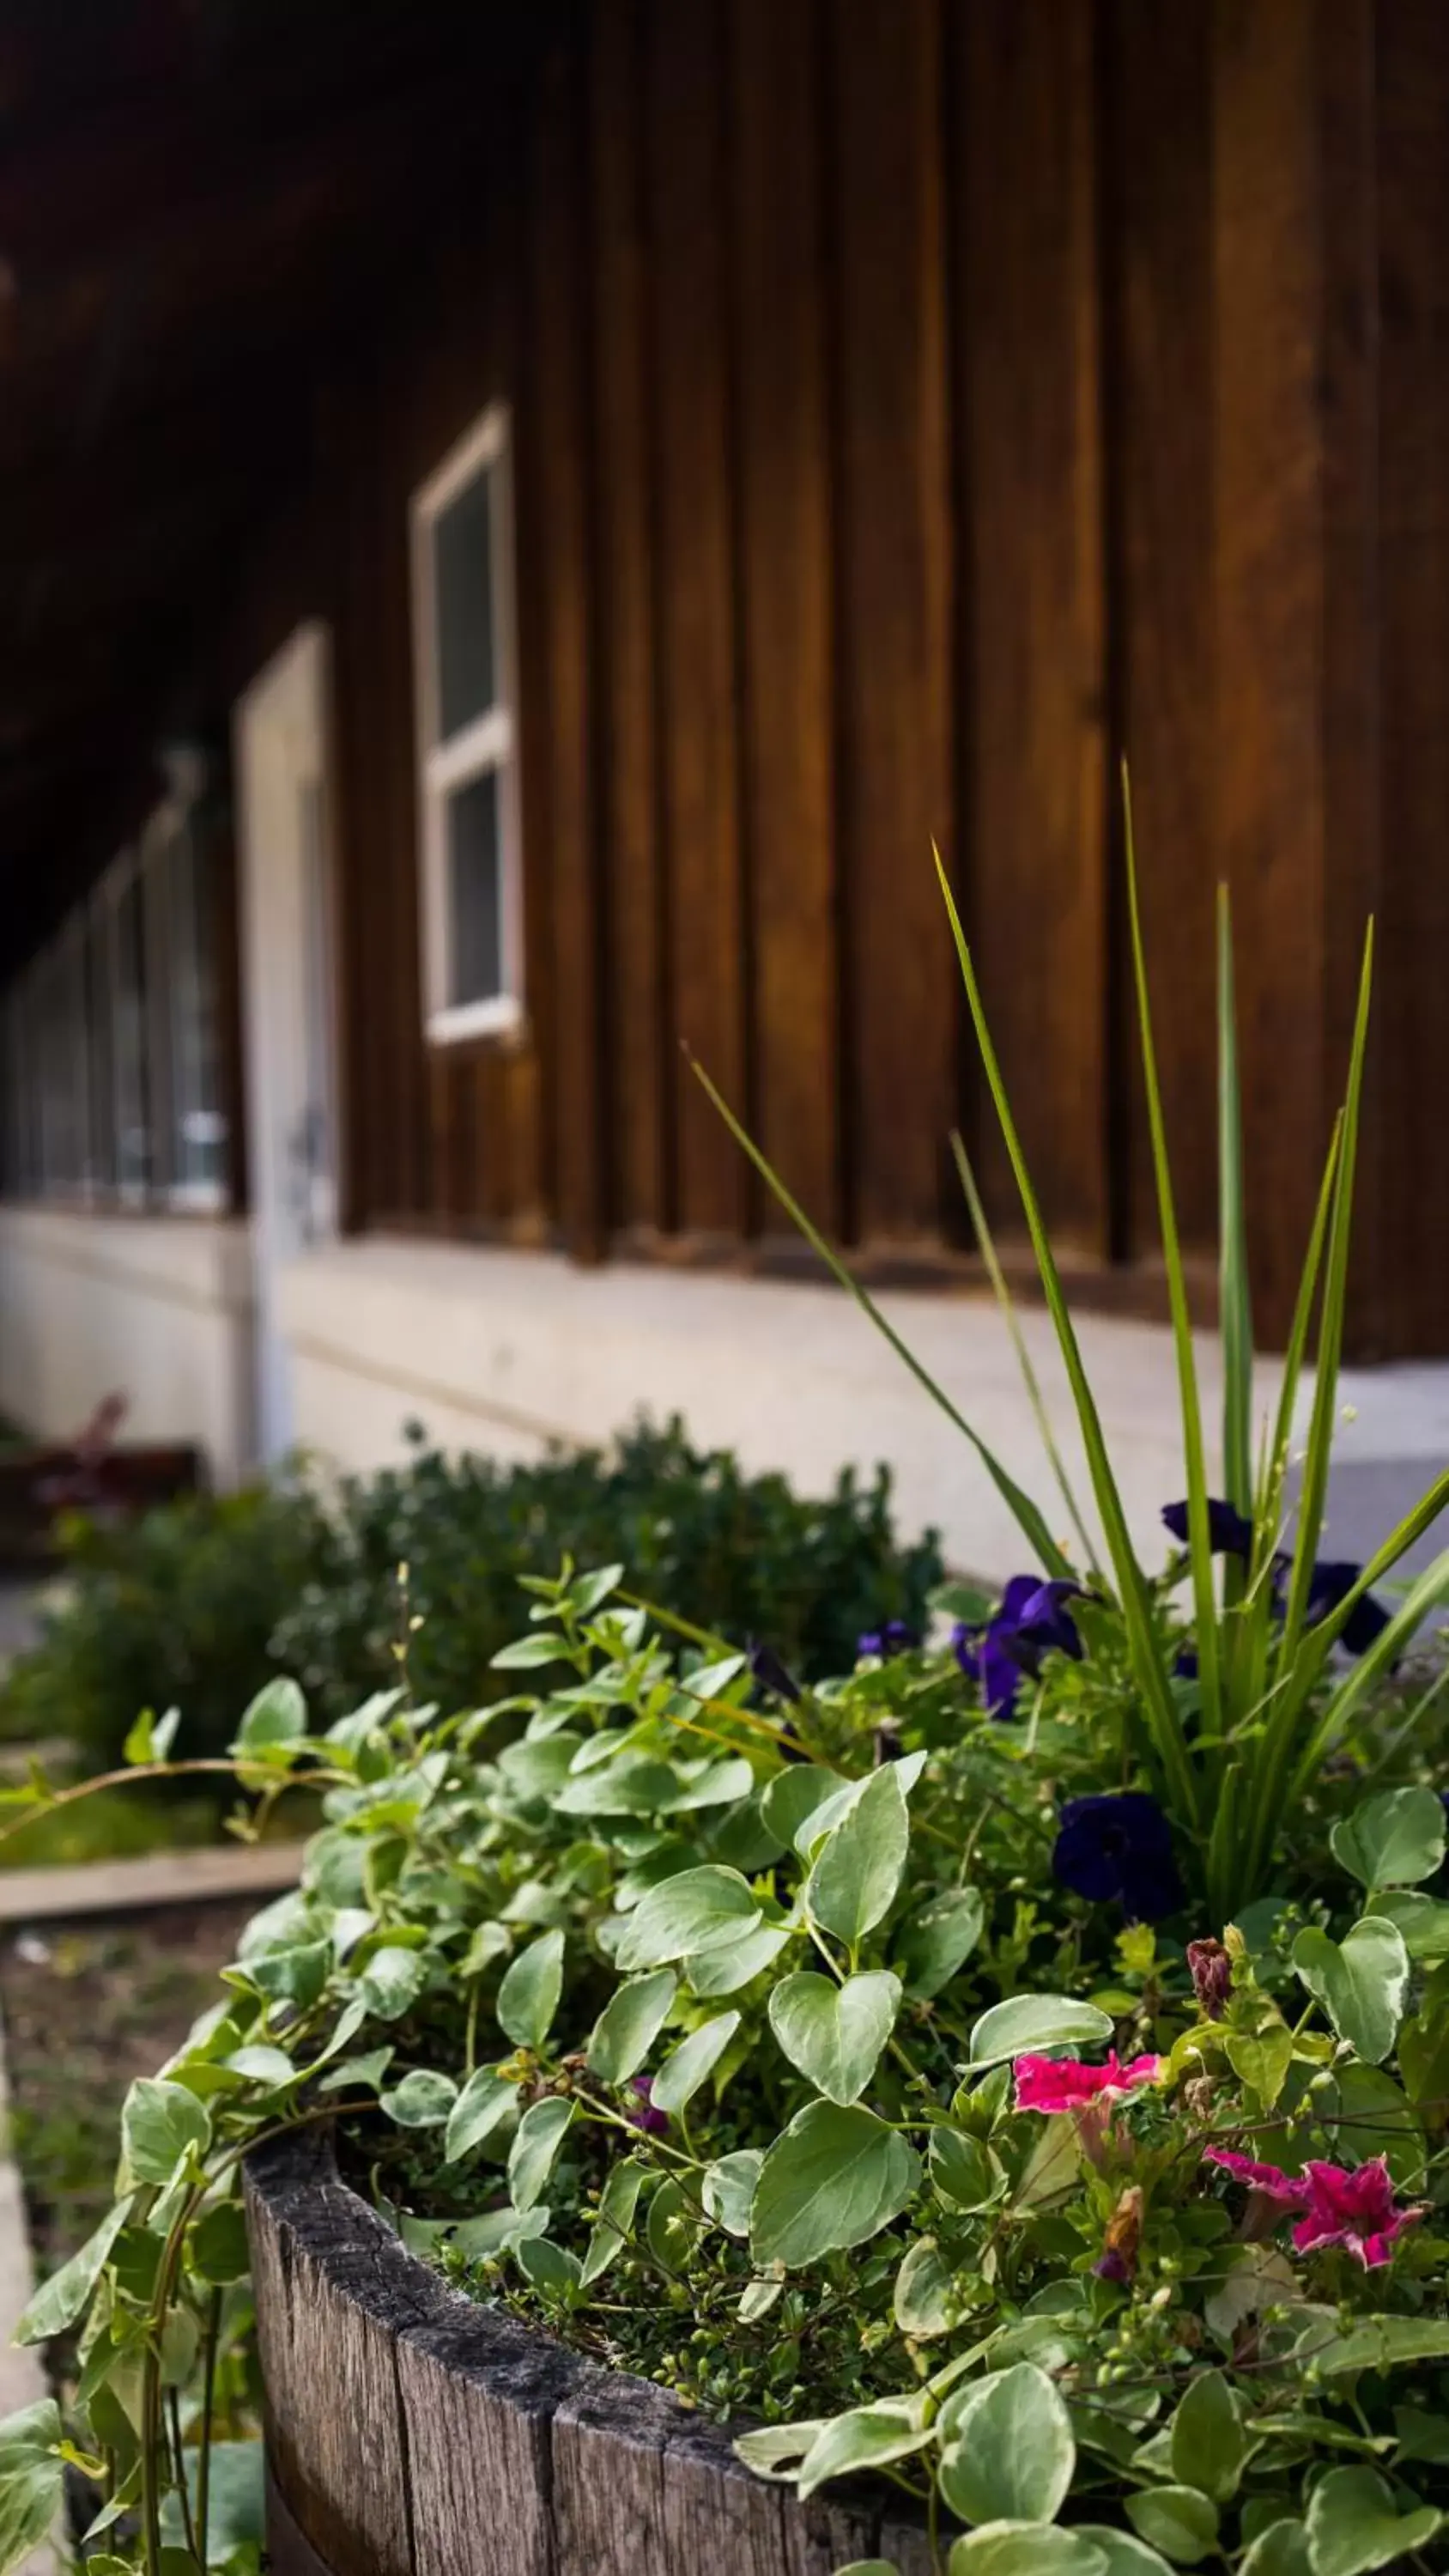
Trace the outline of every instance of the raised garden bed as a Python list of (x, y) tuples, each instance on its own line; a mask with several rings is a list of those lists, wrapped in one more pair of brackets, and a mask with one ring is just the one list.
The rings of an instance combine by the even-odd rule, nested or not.
[(218, 1972), (233, 1956), (238, 1935), (257, 1907), (254, 1895), (222, 1903), (187, 1904), (131, 1913), (124, 1920), (47, 1922), (42, 1932), (11, 1927), (0, 1940), (0, 1990), (12, 2108), (10, 2145), (21, 2173), (33, 2253), (42, 2274), (70, 2257), (112, 2202), (119, 2109), (134, 2078), (151, 2074), (184, 2039), (195, 2017), (216, 1997)]
[(549, 2337), (451, 2292), (340, 2178), (328, 2136), (314, 2128), (259, 2150), (248, 2167), (247, 2208), (269, 2437), (268, 2549), (278, 2576), (369, 2576), (724, 2576), (827, 2576), (846, 2563), (884, 2555), (906, 2576), (930, 2576), (925, 2530), (903, 2519), (899, 2503), (866, 2487), (799, 2505), (787, 2490), (755, 2478), (733, 2454), (728, 2431), (693, 2414), (659, 2389), (575, 2356)]

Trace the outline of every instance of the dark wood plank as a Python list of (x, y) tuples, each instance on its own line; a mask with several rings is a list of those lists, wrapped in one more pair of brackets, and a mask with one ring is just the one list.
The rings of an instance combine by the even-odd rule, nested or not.
[(522, 432), (536, 477), (544, 545), (539, 606), (547, 687), (549, 872), (552, 904), (554, 998), (552, 1072), (557, 1098), (557, 1203), (564, 1239), (575, 1258), (594, 1259), (602, 1252), (607, 1213), (609, 1071), (602, 1003), (602, 912), (593, 770), (594, 750), (591, 693), (592, 535), (587, 457), (590, 393), (588, 325), (584, 281), (584, 97), (579, 49), (557, 50), (545, 66), (540, 90), (532, 209), (533, 399)]
[(1385, 1250), (1366, 1344), (1371, 1353), (1442, 1353), (1449, 1344), (1449, 1149), (1442, 1106), (1449, 1093), (1449, 1017), (1442, 1003), (1449, 948), (1449, 876), (1444, 853), (1445, 814), (1449, 811), (1449, 154), (1449, 53), (1443, 12), (1426, 0), (1382, 0), (1377, 12), (1377, 276), (1381, 279), (1379, 445), (1382, 509), (1378, 562), (1382, 581), (1382, 821), (1377, 1024), (1372, 1073), (1382, 1114), (1379, 1195), (1359, 1227), (1375, 1230)]
[(731, 11), (740, 463), (739, 573), (744, 637), (744, 790), (750, 866), (754, 1086), (758, 1134), (767, 1154), (816, 1219), (833, 1231), (841, 1225), (833, 715), (831, 468), (828, 413), (821, 114), (821, 14), (815, 0), (735, 0)]
[(932, 866), (931, 840), (954, 856), (949, 748), (952, 593), (946, 389), (940, 26), (930, 0), (839, 0), (830, 11), (838, 488), (841, 815), (845, 876), (849, 1074), (847, 1152), (860, 1236), (923, 1241), (940, 1230), (946, 1131), (954, 1114), (955, 968)]
[[(652, 0), (648, 95), (648, 152), (655, 269), (654, 396), (659, 548), (657, 574), (661, 744), (668, 855), (667, 932), (671, 1036), (690, 1046), (728, 1097), (748, 1115), (744, 935), (736, 697), (724, 96), (725, 56), (721, 0)], [(674, 1086), (676, 1159), (672, 1212), (682, 1228), (730, 1237), (743, 1229), (748, 1202), (745, 1160), (677, 1057), (665, 1077)]]
[(830, 2576), (842, 2564), (888, 2548), (905, 2576), (929, 2576), (924, 2530), (883, 2486), (851, 2481), (801, 2507), (784, 2486), (754, 2478), (735, 2456), (728, 2430), (685, 2409), (661, 2389), (579, 2358), (548, 2337), (447, 2291), (436, 2273), (407, 2254), (376, 2213), (339, 2182), (330, 2143), (306, 2131), (259, 2151), (247, 2165), (246, 2196), (280, 2540), (299, 2533), (338, 2576), (634, 2576), (643, 2567), (654, 2576)]
[[(1115, 720), (1131, 768), (1141, 902), (1180, 1231), (1186, 1245), (1211, 1251), (1217, 1226), (1212, 1080), (1215, 880), (1214, 779), (1211, 131), (1211, 0), (1180, 0), (1168, 11), (1149, 0), (1111, 0), (1104, 16), (1102, 167), (1104, 206), (1105, 407)], [(1118, 1074), (1113, 1123), (1117, 1248), (1130, 1257), (1155, 1257), (1160, 1240), (1120, 895), (1120, 850), (1113, 849), (1109, 907), (1117, 942), (1113, 963), (1117, 1021), (1108, 1036)]]
[[(1078, 1253), (1106, 1252), (1111, 1228), (1107, 1161), (1108, 975), (1106, 692), (1100, 373), (1092, 10), (1087, 0), (1023, 10), (1012, 0), (969, 0), (958, 20), (957, 148), (966, 176), (957, 284), (969, 398), (963, 479), (973, 580), (968, 614), (972, 757), (969, 910), (984, 998), (1040, 1197), (1059, 1243)], [(1018, 1221), (987, 1110), (982, 1111), (982, 1160), (991, 1211), (1004, 1226)]]
[[(1357, 417), (1357, 382), (1371, 351), (1362, 323), (1329, 334), (1329, 318), (1345, 293), (1362, 308), (1363, 272), (1350, 214), (1364, 205), (1364, 176), (1350, 122), (1335, 120), (1336, 160), (1326, 158), (1328, 90), (1350, 67), (1339, 55), (1356, 12), (1290, 0), (1263, 12), (1246, 0), (1224, 0), (1214, 13), (1215, 530), (1218, 814), (1220, 862), (1232, 885), (1238, 928), (1245, 1116), (1260, 1338), (1280, 1345), (1288, 1324), (1334, 1103), (1341, 1094), (1356, 923), (1351, 879), (1335, 884), (1345, 850), (1367, 829), (1372, 874), (1374, 728), (1364, 694), (1376, 688), (1374, 636), (1354, 530), (1371, 453)], [(1376, 1154), (1371, 1123), (1361, 1143), (1361, 1168), (1371, 1176)]]
[(651, 308), (643, 129), (645, 60), (643, 0), (601, 0), (594, 17), (591, 108), (594, 417), (599, 575), (596, 614), (601, 743), (600, 788), (609, 891), (607, 925), (614, 1126), (612, 1223), (617, 1227), (654, 1233), (667, 1223), (668, 1150), (679, 1072), (665, 1041), (659, 748), (655, 721), (654, 506), (649, 404)]

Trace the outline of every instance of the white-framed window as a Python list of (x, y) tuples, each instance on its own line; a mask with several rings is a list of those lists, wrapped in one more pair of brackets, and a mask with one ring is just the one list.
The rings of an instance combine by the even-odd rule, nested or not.
[(109, 972), (107, 1041), (114, 1192), (123, 1206), (144, 1206), (154, 1178), (155, 1146), (153, 1106), (155, 1082), (148, 996), (152, 978), (147, 931), (144, 875), (139, 851), (127, 848), (115, 861), (99, 889), (106, 926), (104, 946)]
[(155, 963), (155, 1016), (152, 1029), (152, 1061), (165, 1072), (161, 1157), (166, 1200), (175, 1207), (214, 1211), (227, 1205), (229, 1190), (229, 1123), (225, 1112), (216, 884), (203, 796), (205, 769), (195, 756), (171, 755), (171, 792), (150, 816), (142, 838), (142, 863), (146, 884), (148, 950)]
[(231, 1203), (231, 1134), (226, 1108), (220, 906), (225, 880), (218, 861), (219, 810), (204, 800), (205, 772), (197, 752), (167, 756), (170, 792), (151, 813), (135, 845), (125, 848), (0, 1000), (0, 1083), (10, 1082), (0, 1130), (0, 1157), (6, 1189), (134, 1209), (223, 1210)]
[(494, 404), (411, 500), (413, 617), (419, 760), (423, 994), (426, 1035), (438, 1044), (511, 1029), (523, 1016), (523, 962), (512, 560), (512, 510), (508, 413)]

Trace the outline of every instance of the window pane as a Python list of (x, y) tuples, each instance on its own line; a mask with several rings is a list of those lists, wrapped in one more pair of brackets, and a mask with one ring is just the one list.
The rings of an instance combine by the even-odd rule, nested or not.
[(490, 511), (491, 479), (487, 469), (473, 479), (435, 521), (432, 533), (437, 625), (438, 703), (440, 739), (445, 740), (494, 706), (496, 693), (493, 621)]
[(211, 882), (202, 836), (192, 823), (178, 826), (165, 851), (171, 998), (173, 1181), (187, 1190), (221, 1191), (226, 1179), (227, 1123), (221, 1107), (220, 1033)]
[(502, 991), (498, 774), (489, 771), (454, 791), (447, 800), (448, 877), (450, 908), (450, 1004), (460, 1005), (494, 997)]
[(112, 1041), (116, 1180), (119, 1188), (132, 1197), (144, 1193), (151, 1176), (151, 1146), (147, 1090), (145, 970), (142, 884), (138, 874), (132, 873), (116, 904), (113, 928), (114, 958)]

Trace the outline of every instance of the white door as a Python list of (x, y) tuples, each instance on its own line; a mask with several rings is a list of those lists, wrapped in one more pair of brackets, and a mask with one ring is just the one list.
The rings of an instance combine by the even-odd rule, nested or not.
[(246, 692), (235, 709), (235, 770), (238, 783), (249, 1164), (254, 1236), (259, 1451), (264, 1461), (281, 1457), (296, 1436), (288, 1356), (278, 1323), (278, 1283), (283, 1266), (333, 1234), (336, 1224), (336, 1151), (327, 772), (328, 649), (323, 626), (303, 625)]

